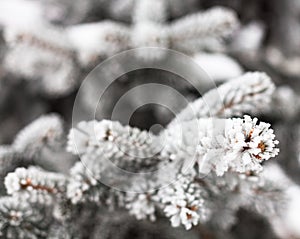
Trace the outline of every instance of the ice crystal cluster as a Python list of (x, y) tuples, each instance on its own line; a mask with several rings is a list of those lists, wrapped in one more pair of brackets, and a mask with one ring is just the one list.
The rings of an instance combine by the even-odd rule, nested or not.
[[(1, 0), (0, 5), (0, 112), (0, 239), (77, 239), (192, 238), (243, 238), (245, 234), (283, 239), (300, 237), (298, 214), (300, 193), (298, 184), (300, 145), (299, 122), (300, 102), (298, 94), (299, 62), (299, 19), (300, 7), (295, 0), (275, 1), (271, 5), (257, 1), (225, 1), (169, 0), (62, 0), (31, 1), (27, 0)], [(139, 62), (159, 65), (166, 61), (172, 60), (165, 49), (184, 55), (201, 68), (214, 85), (199, 76), (192, 86), (177, 76), (154, 72), (150, 69), (126, 73), (118, 78), (106, 91), (93, 120), (87, 117), (98, 96), (97, 90), (104, 87), (106, 79), (85, 83), (83, 94), (76, 97), (83, 80), (96, 65), (117, 54), (132, 49), (137, 49), (132, 56)], [(127, 98), (121, 108), (120, 118), (110, 117), (120, 98), (139, 84), (145, 85), (149, 82), (168, 86), (184, 96), (185, 104), (168, 89), (164, 92), (149, 89)], [(174, 114), (162, 107), (136, 110), (147, 96), (179, 111)], [(135, 106), (137, 116), (131, 120), (125, 119), (126, 109)], [(124, 66), (118, 62), (105, 72), (110, 77)], [(73, 102), (79, 103), (80, 120), (72, 118)], [(157, 132), (150, 127), (156, 120), (163, 125)], [(177, 68), (186, 69), (190, 64), (180, 64)], [(261, 10), (270, 10), (269, 16), (262, 15)]]

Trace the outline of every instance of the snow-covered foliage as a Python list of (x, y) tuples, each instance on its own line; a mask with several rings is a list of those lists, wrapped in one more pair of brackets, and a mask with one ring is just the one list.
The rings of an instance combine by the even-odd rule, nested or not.
[(63, 29), (55, 28), (46, 24), (40, 24), (36, 26), (22, 26), (8, 27), (4, 29), (4, 38), (7, 43), (8, 49), (4, 64), (7, 69), (22, 77), (24, 77), (30, 80), (39, 81), (36, 84), (40, 85), (41, 91), (49, 95), (62, 95), (72, 91), (76, 84), (77, 70), (75, 55), (65, 32)]
[(6, 177), (4, 182), (7, 190), (7, 193), (16, 197), (20, 195), (22, 198), (26, 198), (28, 201), (35, 202), (46, 203), (44, 204), (51, 203), (50, 199), (52, 195), (60, 194), (65, 192), (65, 185), (66, 177), (62, 175), (55, 173), (47, 172), (35, 167), (29, 167), (28, 169), (22, 168), (18, 168), (13, 172), (9, 173)]
[(54, 147), (58, 145), (62, 142), (64, 134), (62, 119), (57, 115), (53, 114), (49, 115), (41, 116), (18, 133), (12, 145), (12, 147), (15, 151), (31, 157), (35, 154), (39, 153), (43, 148), (48, 147)]
[[(185, 17), (167, 25), (157, 19), (160, 16), (146, 16), (143, 14), (143, 19), (138, 15), (134, 17), (135, 23), (131, 28), (119, 23), (111, 22), (107, 22), (91, 23), (75, 26), (67, 30), (70, 39), (79, 55), (79, 59), (83, 64), (87, 64), (96, 57), (107, 57), (126, 49), (142, 47), (152, 47), (169, 48), (185, 52), (191, 54), (206, 49), (216, 51), (222, 50), (222, 39), (229, 36), (236, 28), (238, 24), (237, 18), (231, 9), (217, 7), (202, 13), (197, 13), (191, 16)], [(138, 55), (145, 60), (160, 58), (163, 56), (156, 56), (150, 57), (146, 51), (145, 55)], [(146, 4), (150, 1), (141, 1), (138, 5)], [(86, 41), (79, 37), (85, 36)], [(158, 10), (154, 13), (159, 15)], [(197, 27), (201, 24), (201, 28)], [(148, 17), (150, 20), (145, 19)]]
[[(252, 174), (258, 175), (263, 168), (262, 162), (276, 156), (279, 151), (276, 147), (277, 141), (269, 124), (257, 120), (246, 115), (242, 118), (232, 118), (226, 119), (212, 118), (201, 117), (197, 114), (182, 122), (176, 123), (172, 122), (166, 130), (157, 135), (128, 126), (123, 126), (118, 122), (106, 120), (98, 121), (80, 122), (77, 127), (70, 130), (67, 146), (67, 150), (80, 157), (83, 162), (77, 162), (70, 171), (69, 175), (45, 171), (37, 167), (19, 168), (5, 176), (5, 184), (7, 193), (15, 198), (21, 198), (27, 202), (49, 207), (69, 201), (72, 208), (79, 204), (90, 203), (108, 207), (126, 209), (139, 220), (146, 219), (155, 220), (159, 212), (170, 218), (171, 225), (175, 227), (182, 225), (187, 229), (200, 224), (220, 224), (215, 215), (215, 201), (222, 200), (229, 205), (223, 213), (231, 216), (234, 223), (234, 212), (241, 207), (253, 206), (244, 201), (244, 193), (252, 194), (269, 189), (268, 183), (258, 180), (251, 180)], [(12, 147), (21, 150), (39, 151), (46, 144), (48, 148), (60, 137), (63, 131), (60, 119), (55, 116), (51, 115), (42, 117), (24, 129), (17, 137)], [(243, 87), (244, 91), (254, 97), (254, 94), (268, 96), (265, 92), (274, 88), (269, 84), (270, 89), (258, 85), (266, 85), (265, 81), (271, 82), (266, 75), (258, 73), (250, 73), (241, 79), (227, 82), (224, 86), (220, 86), (219, 92), (224, 99), (230, 91), (234, 99), (236, 93), (240, 101), (247, 97), (240, 94), (235, 88)], [(127, 178), (126, 192), (120, 192), (105, 185), (102, 181), (111, 171), (111, 163), (123, 169), (140, 173), (145, 170), (156, 169), (158, 173), (149, 182)], [(258, 90), (244, 84), (243, 78), (251, 78)], [(165, 186), (165, 174), (164, 167), (169, 167), (169, 185)], [(236, 105), (232, 103), (226, 105), (229, 110), (235, 109)], [(114, 186), (118, 188), (118, 182), (123, 180), (114, 180)], [(141, 191), (134, 192), (138, 184)], [(267, 199), (268, 195), (262, 193), (261, 197)], [(280, 193), (279, 188), (273, 196)], [(262, 213), (265, 208), (261, 206)]]
[(184, 160), (187, 158), (193, 158), (199, 169), (199, 173), (207, 174), (214, 170), (217, 175), (221, 176), (228, 171), (243, 173), (250, 171), (258, 172), (262, 170), (261, 162), (277, 155), (279, 150), (276, 148), (277, 140), (274, 140), (275, 136), (272, 129), (268, 129), (271, 125), (263, 122), (257, 123), (257, 118), (252, 119), (247, 115), (242, 119), (238, 118), (226, 119), (228, 120), (210, 118), (206, 119), (200, 119), (197, 123), (186, 122), (182, 125), (175, 125), (170, 127), (167, 131), (166, 145), (162, 151), (162, 155), (171, 155), (172, 159), (179, 159)]
[[(216, 1), (178, 0), (48, 0), (40, 1), (18, 0), (1, 0), (0, 6), (0, 239), (53, 239), (218, 238), (238, 238), (251, 230), (252, 222), (248, 222), (250, 229), (239, 229), (239, 222), (253, 214), (258, 221), (253, 223), (259, 234), (271, 239), (256, 224), (267, 222), (277, 236), (283, 239), (299, 237), (300, 189), (298, 185), (300, 132), (299, 127), (300, 99), (298, 94), (299, 62), (299, 21), (300, 5), (293, 0), (258, 3), (259, 1), (224, 1), (223, 6), (215, 6)], [(154, 63), (158, 68), (166, 62), (170, 62), (191, 77), (189, 66), (193, 63), (205, 73), (190, 82), (175, 72), (154, 73), (153, 68), (141, 69), (121, 75), (106, 89), (106, 77), (122, 72), (131, 59), (123, 65), (117, 62), (106, 69), (103, 76), (89, 75), (95, 80), (84, 88), (82, 95), (78, 94), (81, 81), (96, 64), (130, 49), (135, 49), (132, 58), (142, 65)], [(154, 81), (159, 90), (150, 87), (129, 96), (121, 107), (118, 117), (113, 117), (114, 108), (127, 92)], [(149, 95), (157, 102), (161, 102), (160, 108), (143, 107)], [(171, 52), (190, 58), (191, 62), (178, 62), (170, 56)], [(78, 106), (79, 120), (71, 117), (74, 101)], [(134, 108), (133, 118), (127, 119), (127, 108)], [(99, 88), (106, 90), (101, 97), (97, 95)], [(98, 99), (99, 107), (92, 109)], [(91, 109), (95, 117), (91, 118)]]
[[(258, 123), (257, 118), (252, 119), (251, 117), (223, 119), (219, 118), (200, 118), (196, 115), (186, 121), (177, 124), (172, 122), (166, 130), (156, 135), (127, 126), (123, 126), (119, 123), (106, 120), (99, 121), (80, 122), (77, 127), (70, 130), (67, 150), (81, 157), (82, 163), (77, 163), (71, 171), (71, 177), (67, 195), (74, 204), (90, 201), (102, 202), (106, 196), (107, 187), (100, 181), (109, 174), (111, 161), (129, 171), (154, 167), (158, 170), (158, 175), (152, 181), (152, 186), (145, 187), (145, 192), (138, 194), (130, 192), (130, 186), (128, 186), (128, 193), (122, 196), (118, 195), (119, 199), (124, 200), (125, 208), (139, 219), (146, 219), (155, 220), (157, 211), (162, 209), (170, 219), (173, 226), (184, 225), (187, 230), (201, 222), (211, 221), (209, 215), (213, 215), (207, 190), (214, 185), (215, 181), (219, 177), (226, 181), (232, 174), (237, 184), (249, 184), (249, 188), (260, 187), (265, 190), (263, 185), (252, 180), (250, 175), (260, 173), (262, 169), (262, 162), (276, 156), (279, 151), (276, 147), (278, 143), (269, 124), (262, 122)], [(243, 87), (248, 94), (258, 93), (267, 97), (270, 93), (264, 94), (269, 91), (263, 87), (257, 86), (259, 83), (267, 85), (264, 81), (271, 82), (267, 76), (257, 73), (247, 75), (246, 78), (256, 81), (257, 90), (252, 89), (252, 84), (246, 88), (242, 79), (226, 82), (226, 91), (219, 91), (219, 93), (230, 92), (230, 88)], [(169, 178), (174, 178), (175, 182), (166, 187), (162, 187), (164, 183), (163, 177), (165, 172), (163, 168), (172, 164)], [(203, 180), (207, 185), (198, 185), (196, 180)], [(236, 210), (246, 202), (242, 202), (234, 209)], [(236, 104), (230, 104), (228, 108), (234, 108)], [(236, 188), (231, 185), (230, 194)], [(211, 175), (206, 178), (200, 178), (204, 175)], [(141, 188), (144, 181), (139, 181)], [(215, 198), (222, 197), (216, 193)], [(129, 181), (128, 185), (136, 185)], [(117, 186), (118, 180), (115, 180), (115, 186)], [(273, 86), (268, 84), (271, 91)], [(257, 99), (262, 98), (258, 94)]]
[(250, 72), (231, 80), (217, 88), (208, 92), (201, 98), (193, 102), (177, 115), (177, 121), (187, 121), (194, 118), (213, 117), (218, 117), (240, 115), (245, 112), (255, 113), (260, 110), (263, 111), (267, 109), (270, 98), (274, 90), (274, 85), (270, 79), (269, 76), (261, 72)]

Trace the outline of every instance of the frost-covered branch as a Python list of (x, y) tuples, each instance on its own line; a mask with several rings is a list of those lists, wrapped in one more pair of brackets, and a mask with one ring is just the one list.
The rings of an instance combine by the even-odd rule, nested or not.
[(84, 122), (80, 122), (77, 127), (70, 130), (67, 150), (72, 153), (80, 156), (82, 162), (78, 162), (71, 170), (71, 177), (67, 192), (67, 196), (73, 203), (77, 203), (87, 201), (101, 203), (107, 201), (107, 186), (103, 185), (100, 181), (104, 178), (108, 179), (114, 186), (121, 182), (131, 184), (130, 180), (120, 176), (117, 179), (114, 167), (128, 170), (132, 172), (150, 171), (156, 168), (158, 164), (162, 160), (159, 156), (159, 152), (161, 148), (159, 138), (151, 133), (146, 131), (142, 131), (137, 128), (133, 128), (129, 126), (123, 126), (118, 122), (104, 120), (99, 122), (95, 121)]
[(114, 122), (106, 120), (99, 121), (101, 122), (94, 121), (86, 122), (82, 122), (78, 124), (77, 128), (73, 128), (70, 132), (67, 150), (70, 152), (81, 155), (89, 156), (92, 158), (98, 157), (99, 158), (107, 159), (111, 160), (120, 167), (128, 167), (132, 169), (136, 168), (151, 167), (151, 165), (155, 165), (160, 159), (155, 157), (160, 151), (160, 145), (156, 136), (151, 133), (146, 131), (142, 131), (137, 128), (133, 128), (129, 126), (123, 126), (118, 122)]
[(130, 44), (130, 36), (131, 32), (129, 27), (125, 25), (110, 21), (104, 21), (104, 22), (84, 24), (72, 26), (66, 29), (67, 34), (73, 46), (77, 53), (79, 61), (84, 65), (95, 62), (97, 59), (110, 56), (127, 49)]
[(55, 150), (62, 147), (64, 134), (63, 125), (62, 119), (57, 115), (53, 114), (49, 114), (40, 117), (22, 129), (16, 136), (12, 144), (0, 146), (0, 177), (2, 178), (9, 172), (16, 169), (16, 167), (24, 166), (33, 163), (45, 166), (45, 164), (49, 166), (49, 163), (44, 161), (43, 155), (44, 149)]
[(62, 119), (58, 115), (52, 114), (46, 115), (40, 117), (27, 126), (18, 133), (12, 145), (12, 149), (17, 152), (21, 153), (25, 156), (29, 157), (29, 158), (40, 153), (46, 147), (50, 148), (54, 148), (62, 143), (63, 138), (64, 134), (63, 125)]
[[(126, 49), (141, 47), (158, 47), (174, 49), (190, 53), (194, 53), (204, 49), (216, 50), (220, 50), (222, 38), (229, 36), (237, 26), (237, 18), (231, 9), (217, 7), (203, 13), (198, 13), (192, 16), (180, 19), (169, 25), (143, 20), (135, 23), (131, 28), (112, 22), (108, 23), (104, 22), (74, 26), (68, 29), (68, 34), (80, 57), (80, 61), (84, 64), (88, 64), (88, 61), (98, 56), (109, 56)], [(87, 36), (86, 41), (81, 39), (79, 42), (79, 36)], [(140, 57), (149, 58), (147, 51), (145, 56), (141, 55)], [(155, 56), (157, 58), (162, 56)]]
[[(172, 226), (176, 227), (182, 225), (187, 229), (199, 224), (210, 224), (228, 228), (235, 220), (235, 212), (241, 207), (251, 208), (263, 213), (279, 201), (281, 191), (277, 187), (273, 190), (268, 183), (259, 180), (254, 175), (262, 170), (261, 162), (277, 155), (278, 149), (274, 146), (278, 143), (274, 138), (273, 130), (269, 129), (270, 125), (245, 116), (244, 118), (221, 119), (205, 118), (193, 121), (188, 121), (181, 125), (172, 125), (158, 137), (147, 132), (118, 123), (105, 120), (100, 122), (94, 121), (79, 123), (78, 127), (71, 130), (69, 135), (68, 150), (73, 153), (81, 156), (82, 162), (78, 162), (71, 170), (69, 177), (56, 173), (48, 172), (35, 167), (26, 168), (19, 168), (14, 172), (8, 174), (5, 180), (5, 185), (9, 194), (17, 198), (21, 197), (31, 203), (37, 203), (46, 205), (59, 204), (62, 199), (71, 201), (73, 205), (88, 203), (95, 203), (103, 206), (126, 209), (139, 220), (148, 218), (154, 221), (158, 213), (163, 213), (170, 218)], [(158, 176), (149, 181), (143, 180), (128, 182), (128, 192), (120, 192), (104, 185), (101, 181), (110, 171), (105, 162), (104, 158), (121, 162), (130, 160), (138, 169), (144, 168), (148, 169), (153, 166), (142, 159), (146, 156), (152, 160), (158, 171)], [(167, 187), (160, 187), (165, 183), (159, 179), (168, 177), (177, 179)], [(131, 192), (137, 186), (145, 192), (141, 193)], [(167, 176), (161, 166), (170, 165)], [(179, 167), (171, 165), (176, 163), (179, 158), (179, 164), (187, 164)], [(231, 218), (226, 224), (224, 218)], [(201, 178), (204, 173), (209, 176)], [(165, 147), (160, 148), (163, 142)]]
[[(106, 121), (96, 122), (81, 122), (77, 130), (72, 128), (73, 136), (69, 138), (69, 150), (76, 154), (80, 153), (83, 161), (88, 164), (77, 163), (71, 171), (71, 178), (68, 188), (68, 197), (75, 204), (85, 202), (107, 202), (106, 197), (110, 194), (119, 201), (118, 205), (126, 208), (139, 219), (146, 219), (155, 220), (158, 211), (163, 210), (170, 219), (173, 226), (184, 225), (187, 230), (200, 222), (221, 223), (214, 215), (219, 209), (215, 211), (215, 204), (220, 200), (226, 200), (226, 196), (231, 200), (235, 197), (236, 203), (225, 209), (224, 216), (230, 214), (234, 219), (234, 214), (239, 207), (250, 207), (257, 204), (252, 200), (252, 205), (248, 204), (244, 200), (240, 201), (242, 197), (250, 197), (254, 200), (257, 193), (263, 200), (271, 195), (281, 192), (272, 191), (260, 184), (256, 184), (250, 180), (251, 174), (260, 172), (262, 168), (261, 162), (277, 155), (278, 149), (274, 146), (278, 143), (274, 138), (273, 130), (269, 129), (270, 125), (262, 122), (258, 124), (256, 120), (246, 116), (242, 119), (203, 119), (186, 122), (184, 126), (177, 125), (167, 129), (161, 136), (165, 140), (157, 140), (165, 144), (160, 154), (162, 161), (158, 162), (158, 180), (146, 183), (142, 181), (136, 182), (129, 182), (129, 190), (133, 190), (134, 184), (144, 189), (144, 193), (137, 193), (129, 192), (117, 195), (115, 190), (108, 191), (107, 187), (101, 183), (101, 178), (110, 172), (101, 161), (106, 153), (104, 149), (98, 151), (103, 153), (98, 154), (93, 146), (97, 145), (97, 141), (110, 152), (114, 152), (114, 141), (118, 140), (121, 130), (117, 131), (111, 126), (108, 131), (103, 125), (108, 125), (123, 128), (119, 123)], [(168, 172), (172, 177), (166, 176), (164, 170), (160, 170), (161, 166), (176, 163), (177, 159), (182, 164), (187, 164), (180, 167), (171, 167)], [(169, 180), (173, 177), (177, 178), (173, 186), (169, 186), (161, 190), (157, 190), (164, 182), (159, 180), (165, 177)], [(224, 185), (214, 189), (217, 180), (220, 184), (223, 180), (236, 181), (235, 186)], [(204, 174), (209, 175), (207, 179), (198, 178)], [(130, 151), (136, 152), (136, 148), (125, 147)], [(132, 139), (127, 134), (127, 141), (133, 143)], [(249, 187), (244, 185), (244, 181), (249, 182)], [(140, 158), (131, 158), (138, 162)], [(263, 211), (268, 206), (261, 206)], [(222, 196), (228, 190), (228, 195)], [(217, 201), (211, 202), (212, 197)], [(74, 130), (78, 136), (74, 137)], [(108, 155), (112, 160), (115, 157)], [(123, 156), (121, 159), (126, 160)]]
[(228, 119), (218, 119), (210, 118), (191, 121), (176, 125), (172, 125), (161, 137), (165, 138), (166, 145), (163, 149), (161, 153), (164, 157), (168, 157), (174, 160), (180, 159), (185, 161), (185, 168), (191, 165), (197, 165), (200, 174), (207, 174), (214, 170), (217, 175), (221, 176), (227, 171), (243, 173), (250, 171), (261, 171), (262, 168), (261, 163), (277, 155), (280, 150), (275, 147), (278, 143), (269, 124), (262, 122), (258, 123), (258, 118), (251, 119), (248, 115), (242, 119), (238, 118)]
[(39, 24), (31, 27), (17, 26), (8, 26), (4, 28), (4, 38), (8, 48), (5, 58), (4, 64), (7, 69), (17, 75), (30, 80), (35, 80), (38, 87), (46, 94), (50, 96), (60, 96), (69, 93), (77, 84), (77, 78), (78, 73), (75, 53), (74, 53), (65, 30), (58, 28), (39, 22)]
[(275, 87), (268, 75), (260, 72), (250, 72), (229, 81), (215, 89), (212, 90), (207, 93), (201, 98), (191, 103), (177, 115), (176, 119), (173, 122), (177, 121), (182, 122), (197, 118), (210, 117), (222, 117), (226, 116), (228, 117), (236, 115), (240, 115), (244, 112), (249, 112), (254, 113), (262, 111), (266, 108), (271, 100), (271, 96), (275, 88)]
[[(134, 21), (132, 27), (124, 24), (111, 21), (107, 21), (76, 25), (64, 28), (54, 26), (44, 21), (39, 11), (33, 18), (39, 23), (32, 27), (16, 22), (10, 22), (6, 17), (0, 21), (4, 26), (4, 38), (8, 48), (5, 59), (5, 65), (7, 69), (24, 78), (37, 80), (38, 87), (49, 96), (59, 96), (67, 94), (76, 87), (79, 73), (78, 66), (84, 68), (90, 64), (125, 50), (133, 48), (146, 47), (157, 47), (173, 49), (193, 54), (203, 50), (209, 50), (218, 51), (222, 49), (222, 39), (227, 37), (237, 28), (238, 22), (236, 15), (232, 10), (222, 7), (216, 7), (204, 12), (197, 13), (191, 16), (185, 17), (169, 24), (165, 23), (168, 3), (164, 0), (142, 0), (135, 3), (135, 10), (133, 14)], [(150, 60), (164, 57), (161, 53), (146, 50), (138, 53), (137, 57)], [(51, 80), (49, 77), (51, 71)]]
[[(159, 212), (164, 212), (166, 216), (170, 217), (172, 226), (183, 225), (187, 230), (200, 223), (207, 223), (226, 228), (235, 222), (235, 213), (241, 206), (261, 212), (270, 209), (269, 206), (277, 203), (277, 193), (280, 197), (280, 189), (273, 189), (270, 185), (259, 180), (255, 175), (262, 171), (262, 163), (278, 154), (277, 141), (270, 125), (251, 117), (222, 119), (218, 118), (207, 118), (207, 114), (200, 111), (202, 105), (197, 108), (198, 117), (185, 116), (177, 125), (175, 120), (159, 136), (127, 126), (123, 126), (119, 123), (106, 120), (100, 121), (81, 122), (69, 132), (68, 151), (80, 156), (83, 163), (77, 163), (72, 170), (67, 192), (67, 197), (75, 204), (87, 202), (95, 202), (107, 205), (108, 194), (118, 202), (117, 207), (125, 208), (138, 219), (147, 219), (154, 220)], [(268, 77), (262, 73), (249, 73), (244, 76), (229, 82), (219, 87), (222, 101), (211, 105), (212, 109), (219, 113), (228, 108), (232, 110), (232, 115), (249, 104), (248, 110), (253, 109), (262, 101), (267, 102), (274, 87)], [(132, 181), (128, 177), (127, 192), (116, 194), (116, 190), (110, 190), (100, 181), (112, 173), (105, 159), (111, 160), (118, 165), (141, 170), (153, 167), (158, 169), (158, 175), (147, 182), (142, 180)], [(216, 93), (212, 91), (203, 98), (212, 102)], [(113, 179), (115, 186), (126, 178)], [(167, 181), (175, 184), (161, 188)], [(270, 203), (262, 204), (266, 199), (270, 199)], [(138, 194), (131, 191), (143, 191)], [(224, 218), (231, 218), (226, 223)], [(214, 117), (223, 116), (216, 113)], [(152, 164), (146, 163), (149, 158)], [(226, 209), (220, 206), (226, 204)], [(165, 165), (169, 170), (164, 170)], [(201, 178), (204, 174), (208, 177)], [(203, 99), (197, 101), (203, 103)]]
[(54, 196), (59, 196), (65, 192), (66, 182), (66, 178), (63, 174), (48, 172), (36, 167), (31, 166), (27, 169), (23, 168), (17, 168), (15, 171), (8, 174), (5, 179), (5, 184), (8, 194), (16, 197), (20, 195), (25, 198), (29, 201), (35, 203), (37, 202), (46, 204), (50, 204)]
[[(207, 1), (183, 0), (48, 0), (44, 2), (24, 0), (2, 0), (0, 4), (0, 60), (3, 64), (0, 68), (0, 106), (3, 117), (1, 142), (8, 145), (0, 145), (0, 238), (37, 239), (117, 238), (129, 237), (142, 238), (187, 238), (228, 236), (222, 234), (238, 221), (237, 211), (242, 208), (259, 214), (269, 221), (278, 235), (287, 238), (300, 236), (297, 218), (300, 190), (278, 167), (269, 166), (271, 159), (278, 155), (279, 150), (273, 127), (278, 128), (253, 117), (262, 115), (264, 120), (278, 123), (285, 114), (285, 123), (296, 125), (300, 107), (296, 90), (281, 86), (276, 90), (269, 76), (261, 72), (250, 72), (243, 75), (243, 69), (266, 69), (276, 82), (281, 84), (281, 74), (289, 76), (287, 84), (295, 86), (289, 82), (299, 74), (297, 53), (285, 54), (284, 49), (264, 48), (266, 44), (272, 43), (267, 18), (258, 23), (249, 15), (245, 16), (228, 8), (216, 7), (201, 11), (214, 4)], [(170, 120), (172, 112), (162, 106), (157, 109), (147, 108), (154, 117), (150, 120), (144, 115), (140, 121), (140, 115), (144, 108), (137, 112), (137, 118), (131, 118), (130, 125), (143, 125), (139, 128), (108, 120), (107, 112), (122, 94), (136, 86), (137, 79), (142, 78), (143, 82), (157, 81), (166, 83), (171, 90), (154, 92), (147, 87), (147, 95), (140, 91), (126, 99), (120, 114), (120, 122), (124, 122), (126, 106), (135, 107), (144, 102), (139, 99), (150, 95), (156, 99), (170, 101), (174, 112), (184, 103), (173, 97), (172, 88), (180, 91), (184, 98), (194, 100), (197, 94), (188, 82), (178, 84), (179, 75), (168, 77), (148, 69), (127, 74), (118, 78), (100, 110), (106, 113), (96, 117), (102, 121), (82, 121), (72, 127), (66, 137), (62, 118), (55, 114), (41, 116), (20, 130), (27, 121), (50, 110), (59, 112), (70, 121), (69, 115), (80, 77), (86, 74), (94, 64), (118, 53), (136, 48), (135, 57), (143, 64), (147, 62), (159, 64), (169, 60), (167, 52), (157, 48), (176, 50), (192, 57), (214, 82), (227, 82), (211, 90), (201, 98), (188, 104), (169, 125), (156, 134), (146, 130), (155, 119), (164, 125)], [(114, 76), (122, 70), (124, 65), (114, 62), (104, 73), (97, 85), (89, 83), (79, 100), (79, 111), (83, 117), (91, 108), (106, 76)], [(248, 26), (239, 28), (238, 16), (243, 22), (249, 22)], [(11, 115), (9, 102), (19, 106)], [(202, 236), (203, 229), (210, 232)], [(239, 10), (239, 3), (232, 7)], [(183, 62), (178, 68), (185, 67)]]
[(237, 19), (235, 13), (228, 9), (224, 8), (213, 8), (201, 14), (195, 14), (176, 21), (172, 24), (170, 28), (171, 34), (170, 40), (173, 48), (178, 50), (190, 53), (196, 52), (202, 49), (215, 50), (222, 48), (222, 44), (221, 43), (222, 37), (225, 37), (231, 34), (233, 30), (237, 28)]
[[(19, 168), (7, 175), (5, 182), (7, 193), (16, 197), (25, 198), (28, 202), (46, 205), (58, 205), (63, 201), (70, 202), (73, 206), (91, 203), (114, 209), (126, 209), (139, 220), (146, 219), (155, 220), (158, 214), (163, 213), (170, 218), (172, 226), (176, 227), (182, 225), (187, 229), (199, 224), (211, 224), (226, 228), (235, 222), (235, 212), (241, 207), (249, 208), (262, 212), (277, 202), (281, 191), (258, 179), (254, 176), (262, 170), (262, 163), (278, 154), (277, 141), (270, 125), (247, 116), (243, 118), (208, 118), (200, 112), (200, 116), (186, 119), (178, 124), (174, 121), (158, 136), (145, 131), (108, 120), (81, 122), (69, 132), (67, 150), (80, 157), (82, 162), (77, 162), (72, 168), (68, 176), (58, 173), (48, 172), (36, 167)], [(252, 102), (264, 100), (273, 89), (270, 79), (262, 73), (249, 73), (240, 79), (236, 79), (219, 87), (224, 97), (222, 106), (228, 105), (238, 112), (238, 106)], [(27, 127), (17, 136), (12, 148), (19, 152), (38, 152), (48, 146), (54, 146), (63, 134), (60, 118), (52, 115), (42, 117)], [(157, 169), (157, 175), (149, 180), (143, 177), (131, 178), (115, 174), (113, 170), (114, 165), (130, 171), (145, 172)], [(120, 192), (103, 184), (102, 180), (113, 186), (126, 185), (126, 192)], [(217, 113), (224, 109), (214, 103)], [(167, 187), (163, 187), (167, 181), (173, 183)], [(226, 224), (222, 218), (230, 218)], [(265, 203), (266, 199), (270, 199), (270, 203)], [(231, 83), (238, 81), (238, 85)], [(220, 205), (227, 205), (223, 209)], [(251, 84), (247, 80), (252, 79)]]

